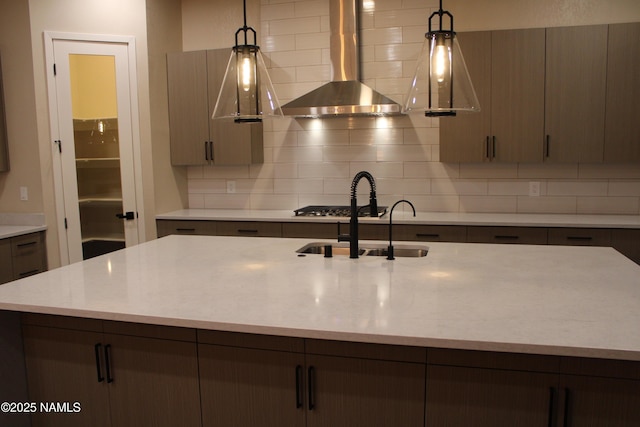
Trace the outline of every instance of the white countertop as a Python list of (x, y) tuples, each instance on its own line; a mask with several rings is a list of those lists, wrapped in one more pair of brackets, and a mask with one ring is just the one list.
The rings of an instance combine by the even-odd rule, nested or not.
[[(580, 215), (558, 214), (514, 214), (492, 213), (456, 213), (434, 212), (418, 212), (414, 218), (404, 205), (396, 208), (393, 214), (394, 224), (457, 225), (498, 226), (542, 226), (598, 228), (633, 228), (640, 229), (640, 215)], [(195, 220), (259, 221), (317, 222), (348, 222), (350, 218), (342, 217), (317, 217), (295, 216), (292, 210), (244, 210), (222, 209), (184, 209), (157, 215), (156, 219)], [(360, 221), (389, 223), (389, 212), (380, 218), (360, 218)]]
[(22, 235), (37, 232), (46, 230), (46, 226), (42, 225), (38, 226), (30, 225), (4, 225), (0, 224), (0, 239), (3, 239)]
[(46, 227), (43, 214), (34, 213), (0, 213), (0, 239), (3, 239), (46, 230)]
[(311, 240), (206, 236), (169, 236), (0, 286), (0, 309), (220, 330), (290, 336), (405, 345), (640, 360), (640, 267), (611, 248), (482, 244), (429, 243), (429, 254), (423, 258), (397, 258), (392, 262), (383, 257), (364, 257), (353, 259), (339, 255), (329, 258), (317, 255), (298, 256), (295, 250)]

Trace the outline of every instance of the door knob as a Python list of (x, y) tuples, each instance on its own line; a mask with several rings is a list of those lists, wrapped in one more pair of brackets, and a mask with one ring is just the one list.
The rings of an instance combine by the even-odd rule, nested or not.
[(119, 219), (133, 220), (135, 219), (135, 215), (134, 212), (130, 211), (127, 212), (123, 214), (116, 214), (116, 217), (121, 218)]

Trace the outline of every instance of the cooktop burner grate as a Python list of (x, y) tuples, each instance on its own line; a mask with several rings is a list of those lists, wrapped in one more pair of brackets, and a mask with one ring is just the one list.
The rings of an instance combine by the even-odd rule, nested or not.
[[(351, 211), (350, 206), (334, 206), (312, 205), (294, 210), (295, 216), (324, 216), (347, 217), (351, 217)], [(367, 206), (358, 206), (358, 217), (370, 217), (370, 212)], [(387, 211), (387, 206), (378, 206), (378, 217), (383, 216)]]

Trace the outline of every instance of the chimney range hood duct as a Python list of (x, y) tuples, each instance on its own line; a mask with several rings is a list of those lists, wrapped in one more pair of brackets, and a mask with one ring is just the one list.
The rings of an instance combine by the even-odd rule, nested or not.
[(284, 115), (300, 117), (329, 117), (352, 116), (388, 115), (397, 115), (401, 113), (401, 106), (394, 101), (369, 87), (359, 81), (359, 60), (358, 27), (357, 23), (358, 11), (355, 0), (330, 0), (330, 55), (332, 71), (332, 81), (280, 107)]

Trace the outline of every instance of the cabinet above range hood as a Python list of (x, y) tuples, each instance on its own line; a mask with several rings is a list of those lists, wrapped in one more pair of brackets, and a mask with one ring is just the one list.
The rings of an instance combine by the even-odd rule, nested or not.
[(359, 81), (359, 76), (358, 9), (355, 0), (330, 0), (330, 55), (332, 71), (332, 81), (286, 104), (281, 107), (284, 115), (299, 117), (329, 117), (352, 116), (388, 115), (397, 115), (401, 113), (401, 105)]

